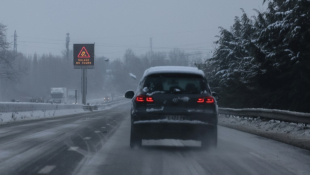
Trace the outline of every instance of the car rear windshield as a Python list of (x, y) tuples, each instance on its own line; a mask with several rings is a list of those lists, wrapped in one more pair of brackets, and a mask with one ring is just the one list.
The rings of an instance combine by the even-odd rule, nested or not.
[(147, 92), (151, 92), (160, 91), (164, 93), (172, 93), (193, 94), (199, 94), (209, 92), (206, 80), (202, 77), (200, 75), (190, 74), (156, 74), (146, 77), (146, 78), (144, 82), (143, 90)]

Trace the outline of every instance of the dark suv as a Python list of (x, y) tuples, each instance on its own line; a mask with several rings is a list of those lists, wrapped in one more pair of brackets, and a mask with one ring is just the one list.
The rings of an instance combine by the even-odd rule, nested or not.
[(145, 71), (143, 76), (135, 93), (132, 91), (126, 91), (125, 98), (132, 98), (131, 117), (131, 126), (130, 147), (142, 146), (142, 139), (171, 139), (194, 140), (200, 140), (203, 148), (212, 147), (216, 147), (217, 143), (217, 131), (218, 113), (217, 100), (219, 97), (216, 93), (212, 93), (204, 74), (201, 70), (193, 67), (177, 66), (161, 66), (149, 68)]

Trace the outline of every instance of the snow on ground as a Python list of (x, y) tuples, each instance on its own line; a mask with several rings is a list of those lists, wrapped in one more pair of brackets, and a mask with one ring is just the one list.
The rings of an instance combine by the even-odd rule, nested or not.
[(301, 124), (286, 122), (275, 120), (264, 121), (258, 118), (242, 117), (235, 116), (231, 116), (229, 117), (225, 117), (225, 119), (221, 118), (220, 119), (222, 123), (229, 123), (233, 125), (241, 125), (250, 127), (254, 129), (268, 131), (274, 133), (284, 133), (293, 135), (298, 136), (308, 136), (310, 140), (310, 129), (309, 127), (305, 127), (305, 125), (300, 123)]
[[(26, 120), (40, 119), (53, 117), (57, 117), (67, 115), (83, 113), (87, 113), (91, 111), (85, 111), (82, 109), (60, 109), (58, 110), (45, 110), (47, 111), (41, 110), (28, 111), (20, 112), (10, 112), (0, 113), (0, 124), (4, 124), (4, 123), (17, 121)], [(109, 106), (104, 107), (98, 109), (100, 110), (105, 110), (110, 109), (116, 106), (126, 103), (128, 103), (127, 99), (126, 101), (119, 101), (118, 103), (109, 105)]]
[[(93, 99), (87, 100), (87, 102), (94, 105), (99, 104), (105, 103), (105, 98), (96, 98), (98, 99)], [(117, 100), (124, 99), (124, 95), (123, 95), (118, 94), (117, 96), (116, 94), (113, 98), (113, 100)]]
[(305, 124), (299, 123), (284, 122), (277, 120), (263, 120), (259, 118), (232, 116), (219, 115), (219, 125), (220, 125), (248, 132), (259, 135), (277, 140), (283, 142), (297, 146), (308, 149), (310, 149), (310, 126), (305, 126)]

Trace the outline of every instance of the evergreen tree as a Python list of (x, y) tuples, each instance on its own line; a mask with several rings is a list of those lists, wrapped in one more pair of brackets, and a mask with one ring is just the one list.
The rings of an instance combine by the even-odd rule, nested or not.
[(217, 47), (211, 59), (207, 61), (206, 66), (213, 68), (206, 69), (206, 73), (212, 86), (217, 88), (222, 95), (221, 105), (229, 107), (253, 107), (287, 109), (301, 111), (310, 111), (308, 107), (310, 104), (310, 45), (310, 2), (306, 0), (272, 0), (263, 2), (268, 3), (268, 8), (266, 12), (260, 12), (256, 9), (257, 15), (252, 19), (248, 18), (247, 14), (243, 11), (241, 18), (236, 17), (233, 25), (230, 30), (225, 29), (220, 27), (220, 35), (216, 41)]

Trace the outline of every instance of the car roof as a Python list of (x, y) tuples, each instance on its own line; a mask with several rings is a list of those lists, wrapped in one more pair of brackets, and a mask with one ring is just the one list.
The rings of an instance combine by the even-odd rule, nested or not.
[(204, 77), (205, 76), (203, 71), (198, 69), (197, 67), (181, 66), (155, 66), (157, 67), (153, 67), (146, 69), (143, 75), (143, 77), (145, 77), (152, 74), (167, 73), (178, 73), (193, 74), (200, 75)]

